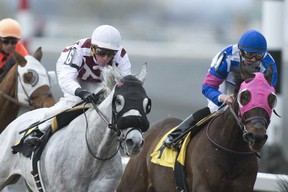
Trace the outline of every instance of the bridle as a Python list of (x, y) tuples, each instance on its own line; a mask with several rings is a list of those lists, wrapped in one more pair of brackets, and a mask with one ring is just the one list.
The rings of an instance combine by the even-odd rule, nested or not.
[(40, 100), (42, 101), (40, 107), (44, 107), (44, 103), (46, 99), (46, 98), (50, 98), (53, 97), (51, 92), (49, 89), (49, 92), (45, 93), (43, 93), (28, 97), (27, 95), (29, 106), (33, 107), (32, 108), (32, 109), (39, 108), (39, 105), (38, 107), (34, 105), (34, 100), (40, 97), (44, 99)]
[[(0, 95), (1, 95), (5, 98), (11, 102), (12, 102), (22, 107), (25, 107), (30, 109), (31, 110), (36, 108), (36, 106), (34, 104), (34, 100), (38, 98), (38, 97), (42, 97), (45, 96), (45, 98), (48, 97), (52, 97), (52, 94), (50, 90), (46, 93), (42, 93), (37, 95), (32, 96), (32, 94), (30, 97), (26, 90), (21, 80), (20, 79), (20, 83), (23, 90), (26, 98), (25, 100), (26, 100), (28, 104), (19, 101), (19, 100), (12, 96), (8, 94), (1, 90), (0, 91)], [(45, 99), (42, 99), (41, 107), (43, 107), (43, 105), (45, 101)], [(16, 90), (15, 96), (16, 94), (17, 96), (17, 89)], [(16, 83), (16, 88), (17, 88), (17, 84)], [(19, 75), (20, 74), (16, 75), (19, 76)], [(17, 76), (16, 79), (18, 78)]]
[[(105, 158), (100, 157), (95, 154), (92, 150), (89, 143), (88, 142), (88, 120), (85, 112), (85, 104), (83, 107), (84, 115), (86, 123), (85, 139), (87, 147), (89, 152), (95, 159), (103, 161), (111, 159), (117, 154), (122, 144), (126, 139), (127, 135), (133, 130), (139, 130), (142, 134), (141, 130), (140, 130), (136, 128), (130, 129), (125, 135), (123, 131), (123, 130), (117, 128), (116, 123), (116, 122), (112, 120), (112, 122), (110, 123), (107, 118), (101, 111), (98, 107), (96, 103), (94, 101), (90, 102), (92, 103), (93, 107), (101, 118), (103, 119), (108, 126), (108, 128), (115, 132), (118, 138), (118, 145), (115, 151), (109, 157)], [(116, 115), (116, 113), (113, 113), (113, 115)], [(113, 117), (112, 119), (114, 119)]]
[[(18, 86), (18, 94), (23, 91), (24, 95), (25, 95), (26, 99), (23, 100), (24, 102), (27, 101), (29, 108), (32, 109), (43, 107), (45, 102), (46, 98), (51, 98), (52, 96), (52, 94), (50, 88), (51, 83), (50, 80), (49, 75), (46, 76), (48, 76), (48, 82), (42, 83), (39, 80), (39, 75), (41, 75), (41, 69), (39, 72), (40, 74), (32, 68), (31, 69), (27, 69), (27, 71), (33, 74), (33, 82), (29, 83), (33, 88), (31, 92), (28, 87), (28, 92), (27, 89), (26, 89), (19, 73), (19, 70), (17, 73), (17, 77), (15, 77), (19, 80), (16, 82), (21, 84), (20, 85), (22, 89), (22, 91), (19, 90), (19, 86), (16, 85), (17, 88)], [(47, 93), (42, 93), (35, 95), (33, 95), (34, 92), (42, 86), (48, 86), (49, 90)], [(34, 100), (40, 97), (45, 97), (40, 101), (42, 101), (41, 105), (37, 106), (33, 103), (35, 103)], [(39, 85), (37, 87), (37, 84), (41, 84)], [(43, 72), (45, 73), (47, 74), (47, 72)], [(17, 101), (20, 103), (23, 103), (21, 102)], [(15, 95), (17, 95), (16, 93)]]
[[(206, 131), (206, 135), (209, 141), (219, 149), (223, 151), (239, 155), (255, 155), (255, 154), (259, 157), (261, 156), (257, 153), (252, 151), (246, 151), (248, 152), (242, 151), (235, 151), (235, 150), (224, 147), (217, 143), (210, 137), (209, 133), (209, 129), (212, 123), (212, 122), (220, 115), (216, 116), (211, 120), (207, 126)], [(249, 133), (248, 132), (246, 127), (243, 123), (243, 121), (238, 118), (234, 110), (231, 106), (229, 106), (230, 112), (231, 112), (239, 127), (243, 134), (243, 138), (245, 141), (245, 134)]]

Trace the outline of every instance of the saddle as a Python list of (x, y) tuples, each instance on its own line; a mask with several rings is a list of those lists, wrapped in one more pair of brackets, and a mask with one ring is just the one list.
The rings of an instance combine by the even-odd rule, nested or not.
[[(19, 142), (13, 146), (12, 147), (12, 154), (21, 153), (26, 157), (31, 158), (32, 162), (32, 169), (31, 174), (33, 175), (35, 183), (40, 192), (41, 190), (42, 192), (42, 186), (38, 167), (39, 165), (39, 161), (42, 153), (49, 139), (56, 131), (66, 126), (67, 125), (74, 119), (86, 111), (89, 107), (83, 106), (84, 105), (79, 105), (72, 108), (59, 113), (53, 117), (51, 125), (47, 132), (43, 135), (41, 137), (43, 141), (40, 146), (32, 146), (24, 143), (24, 139), (28, 136), (30, 132), (36, 129), (40, 132), (38, 128), (39, 123), (37, 122), (30, 125), (26, 131), (26, 132)], [(44, 120), (42, 123), (45, 122)]]
[[(204, 126), (207, 123), (214, 117), (219, 115), (219, 113), (214, 112), (197, 122), (196, 124), (185, 131), (185, 135), (182, 136), (180, 142), (181, 144), (179, 148), (170, 148), (163, 146), (163, 142), (167, 136), (168, 135), (175, 129), (178, 127), (173, 128), (160, 139), (152, 153), (150, 154), (152, 163), (171, 168), (173, 168), (178, 191), (182, 191), (187, 192), (187, 188), (185, 171), (185, 165), (186, 149), (189, 143), (189, 142)], [(193, 130), (196, 126), (197, 130), (197, 131)]]
[[(43, 133), (38, 130), (38, 126), (40, 124), (46, 121), (38, 122), (32, 124), (27, 128), (25, 133), (23, 137), (13, 146), (12, 147), (12, 154), (21, 153), (26, 157), (31, 158), (32, 153), (38, 153), (43, 150), (50, 137), (58, 130), (66, 126), (67, 125), (74, 119), (85, 112), (89, 107), (82, 105), (80, 105), (64, 111), (59, 113), (52, 118), (52, 122), (47, 132), (43, 135)], [(33, 131), (37, 131), (37, 130), (43, 141), (41, 145), (39, 146), (33, 146), (24, 143), (25, 138)]]

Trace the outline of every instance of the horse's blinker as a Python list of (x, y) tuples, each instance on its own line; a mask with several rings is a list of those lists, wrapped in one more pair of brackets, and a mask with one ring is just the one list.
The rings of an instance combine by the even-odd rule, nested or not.
[[(263, 108), (268, 114), (270, 118), (272, 113), (272, 108), (270, 108), (275, 106), (270, 106), (269, 101), (270, 94), (275, 95), (275, 90), (266, 80), (262, 73), (255, 73), (255, 77), (249, 83), (243, 82), (241, 85), (238, 96), (238, 101), (240, 109), (239, 112), (241, 117), (243, 117), (244, 113), (254, 108), (258, 107)], [(241, 103), (241, 97), (243, 92), (243, 95), (245, 91), (249, 91), (250, 92), (249, 99), (245, 104)], [(276, 95), (275, 98), (276, 100)]]
[(148, 97), (142, 85), (142, 82), (133, 76), (125, 76), (121, 81), (121, 86), (116, 86), (112, 104), (113, 116), (113, 120), (116, 125), (118, 129), (125, 129), (131, 127), (135, 127), (140, 129), (144, 132), (148, 130), (150, 124), (146, 116), (150, 111), (151, 105), (151, 101)]

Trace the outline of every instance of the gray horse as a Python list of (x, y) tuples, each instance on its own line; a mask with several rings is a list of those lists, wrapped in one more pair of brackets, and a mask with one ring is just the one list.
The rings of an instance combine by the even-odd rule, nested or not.
[(15, 144), (23, 136), (18, 134), (19, 131), (33, 123), (39, 121), (44, 111), (49, 109), (38, 109), (24, 114), (11, 123), (7, 128), (0, 136), (0, 191), (6, 186), (15, 182), (21, 176), (25, 179), (28, 187), (33, 191), (45, 191), (50, 192), (63, 191), (92, 192), (96, 191), (101, 192), (110, 192), (115, 191), (123, 171), (119, 147), (121, 146), (128, 156), (133, 156), (139, 153), (144, 143), (142, 133), (148, 129), (149, 123), (146, 116), (149, 112), (151, 107), (151, 102), (142, 86), (145, 79), (148, 66), (144, 65), (140, 74), (136, 76), (130, 75), (122, 77), (115, 67), (108, 67), (104, 71), (104, 83), (106, 83), (106, 98), (99, 106), (88, 104), (91, 107), (83, 114), (74, 119), (70, 124), (56, 132), (49, 140), (43, 152), (38, 165), (40, 185), (37, 186), (31, 174), (31, 160), (18, 153), (13, 155), (11, 152), (11, 146)]

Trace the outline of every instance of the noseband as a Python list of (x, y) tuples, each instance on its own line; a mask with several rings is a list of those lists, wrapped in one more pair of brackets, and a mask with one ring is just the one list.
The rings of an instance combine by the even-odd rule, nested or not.
[(40, 107), (43, 107), (45, 101), (47, 97), (48, 98), (52, 97), (52, 94), (50, 90), (48, 91), (50, 92), (45, 93), (41, 93), (37, 95), (32, 96), (32, 94), (30, 97), (26, 90), (22, 82), (20, 81), (22, 89), (26, 97), (25, 101), (26, 100), (28, 104), (28, 105), (24, 103), (20, 102), (18, 102), (20, 101), (15, 99), (16, 101), (15, 103), (19, 105), (24, 106), (30, 109), (36, 109), (37, 107), (38, 106), (34, 105), (34, 100), (40, 97), (44, 97), (44, 99), (42, 99), (42, 103), (41, 103)]
[(27, 95), (28, 101), (30, 108), (34, 109), (38, 108), (34, 105), (34, 102), (33, 102), (36, 98), (40, 97), (43, 98), (44, 96), (44, 99), (42, 99), (42, 103), (41, 103), (40, 107), (44, 107), (44, 103), (47, 98), (49, 98), (53, 97), (51, 91), (47, 92), (49, 93), (43, 93), (33, 96), (28, 97)]
[(230, 111), (232, 114), (237, 123), (243, 134), (242, 135), (243, 139), (247, 142), (248, 142), (246, 135), (248, 134), (248, 131), (245, 125), (246, 123), (251, 121), (256, 120), (261, 123), (265, 125), (266, 128), (266, 130), (270, 122), (270, 120), (268, 120), (261, 116), (256, 116), (245, 119), (244, 119), (241, 117), (237, 116), (235, 111), (234, 110), (230, 105), (229, 107)]

